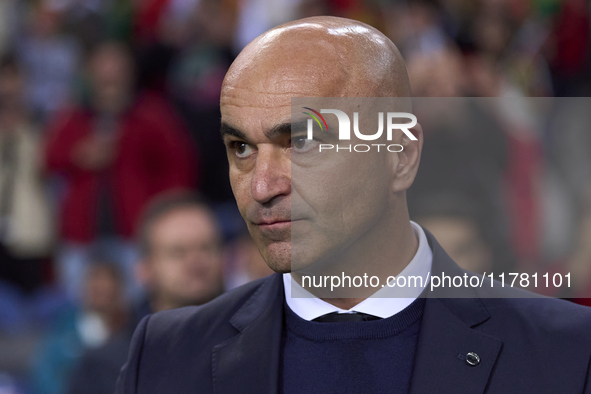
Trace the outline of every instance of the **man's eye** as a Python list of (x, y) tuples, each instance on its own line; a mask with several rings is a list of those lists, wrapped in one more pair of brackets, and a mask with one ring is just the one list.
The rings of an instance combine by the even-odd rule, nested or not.
[(291, 142), (291, 148), (297, 152), (306, 152), (310, 150), (316, 146), (317, 145), (317, 141), (308, 139), (304, 136), (300, 136), (296, 137), (292, 137)]
[(235, 152), (236, 156), (240, 158), (245, 158), (249, 156), (252, 152), (252, 147), (250, 147), (247, 143), (243, 142), (234, 142), (233, 145)]

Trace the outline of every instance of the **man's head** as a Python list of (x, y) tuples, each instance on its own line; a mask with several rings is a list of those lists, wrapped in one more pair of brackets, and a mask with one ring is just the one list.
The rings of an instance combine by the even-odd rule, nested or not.
[(93, 95), (93, 104), (99, 111), (120, 112), (128, 104), (133, 88), (135, 70), (132, 56), (130, 51), (124, 44), (113, 41), (100, 44), (90, 55), (89, 64), (90, 77), (92, 85)]
[[(221, 94), (222, 131), (228, 154), (231, 184), (241, 213), (267, 264), (277, 272), (305, 269), (321, 261), (336, 260), (341, 253), (352, 254), (375, 241), (372, 237), (377, 231), (392, 231), (394, 217), (404, 221), (406, 211), (405, 190), (412, 184), (419, 162), (422, 136), (418, 126), (414, 132), (419, 138), (419, 143), (412, 144), (407, 137), (397, 134), (394, 142), (405, 146), (404, 152), (366, 156), (353, 154), (336, 156), (319, 167), (292, 137), (291, 122), (291, 97), (410, 97), (410, 89), (404, 61), (394, 44), (379, 31), (362, 23), (337, 17), (314, 17), (284, 24), (264, 33), (248, 45), (237, 58), (226, 75)], [(298, 239), (299, 250), (292, 243), (292, 236)]]
[(91, 264), (88, 271), (84, 288), (84, 305), (87, 310), (108, 315), (118, 311), (122, 308), (124, 301), (123, 292), (124, 294), (124, 282), (120, 272), (115, 264), (100, 261)]
[(208, 206), (192, 195), (181, 194), (163, 197), (152, 203), (145, 212), (140, 228), (139, 242), (143, 258), (140, 267), (140, 275), (147, 287), (150, 294), (153, 307), (159, 310), (205, 303), (221, 294), (223, 290), (222, 271), (222, 239), (216, 218)]

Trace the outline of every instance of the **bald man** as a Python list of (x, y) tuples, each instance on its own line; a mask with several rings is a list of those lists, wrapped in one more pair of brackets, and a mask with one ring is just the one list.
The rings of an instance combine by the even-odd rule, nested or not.
[[(327, 112), (325, 104), (342, 104), (342, 113), (358, 111), (358, 118), (389, 102), (398, 111), (408, 112), (409, 83), (402, 57), (392, 42), (377, 30), (356, 21), (326, 16), (293, 21), (264, 33), (245, 48), (228, 71), (221, 91), (222, 133), (230, 166), (230, 179), (238, 207), (266, 263), (277, 273), (227, 293), (202, 307), (191, 307), (155, 314), (144, 319), (137, 328), (130, 355), (118, 382), (118, 394), (195, 393), (458, 393), (572, 393), (591, 392), (588, 380), (591, 357), (591, 315), (587, 309), (558, 300), (532, 298), (519, 290), (500, 291), (496, 288), (464, 288), (432, 291), (425, 282), (399, 294), (367, 284), (332, 296), (327, 287), (306, 286), (306, 277), (330, 277), (340, 272), (355, 277), (365, 273), (383, 284), (397, 278), (448, 276), (470, 278), (475, 275), (459, 268), (442, 249), (432, 235), (409, 219), (405, 193), (413, 182), (419, 166), (423, 138), (420, 126), (392, 128), (391, 135), (376, 137), (377, 141), (397, 147), (368, 154), (321, 148), (341, 143), (334, 131), (342, 126), (339, 111)], [(349, 146), (370, 146), (367, 135), (357, 131), (368, 122), (352, 120), (357, 127)], [(318, 128), (306, 119), (308, 115), (318, 121)], [(301, 103), (314, 102), (303, 111)]]

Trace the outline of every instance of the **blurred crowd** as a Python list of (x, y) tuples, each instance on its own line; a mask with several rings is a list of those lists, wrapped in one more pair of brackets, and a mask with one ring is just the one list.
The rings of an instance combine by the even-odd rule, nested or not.
[(395, 42), (406, 59), (418, 118), (425, 132), (425, 147), (419, 176), (409, 193), (410, 216), (430, 230), (460, 265), (478, 272), (573, 272), (573, 288), (549, 293), (586, 303), (591, 292), (591, 135), (588, 130), (591, 86), (591, 4), (585, 0), (0, 0), (0, 394), (111, 394), (135, 325), (144, 315), (161, 310), (202, 304), (227, 290), (270, 273), (245, 230), (230, 189), (226, 154), (219, 135), (219, 93), (224, 74), (239, 51), (257, 35), (282, 22), (315, 15), (335, 15), (361, 20), (381, 30)]

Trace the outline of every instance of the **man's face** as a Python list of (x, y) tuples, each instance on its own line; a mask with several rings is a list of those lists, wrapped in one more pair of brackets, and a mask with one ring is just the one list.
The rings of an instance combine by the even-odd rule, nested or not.
[(91, 60), (90, 67), (93, 90), (100, 100), (110, 101), (111, 100), (117, 101), (129, 94), (133, 81), (133, 68), (130, 56), (123, 48), (113, 44), (106, 44), (94, 53)]
[[(362, 243), (371, 244), (370, 235), (384, 215), (389, 202), (390, 172), (393, 158), (382, 154), (352, 153), (319, 153), (317, 142), (305, 142), (305, 130), (291, 130), (291, 97), (328, 97), (339, 96), (344, 82), (334, 72), (311, 70), (309, 64), (300, 65), (295, 55), (288, 65), (258, 69), (226, 84), (222, 92), (221, 108), (222, 114), (222, 129), (230, 166), (230, 180), (239, 209), (257, 246), (268, 265), (277, 272), (301, 271), (314, 265), (335, 261)], [(324, 75), (310, 83), (309, 70)], [(335, 117), (333, 126), (328, 129), (337, 130)]]
[(84, 297), (85, 307), (92, 311), (107, 313), (111, 313), (123, 304), (122, 295), (122, 284), (116, 274), (112, 269), (98, 263), (90, 269), (86, 281)]
[(151, 249), (148, 257), (143, 266), (148, 284), (157, 300), (171, 307), (178, 307), (206, 302), (220, 294), (222, 290), (222, 255), (219, 230), (214, 220), (208, 212), (195, 206), (188, 208), (180, 208), (170, 212), (156, 221), (153, 225), (150, 234)]

